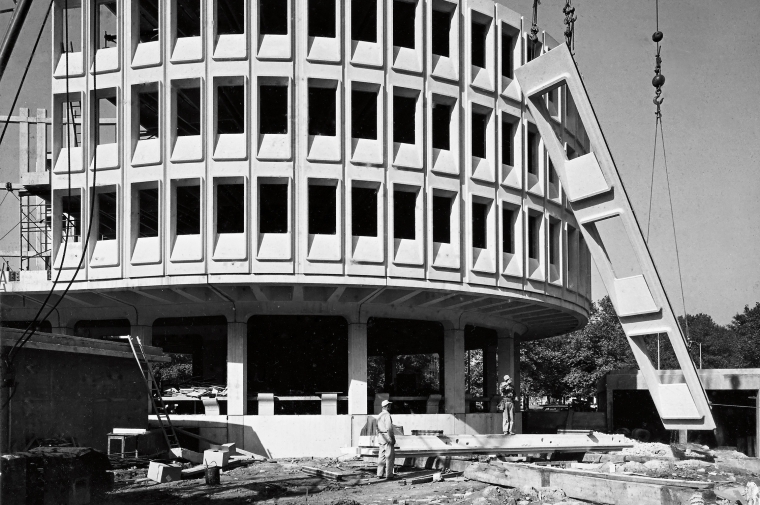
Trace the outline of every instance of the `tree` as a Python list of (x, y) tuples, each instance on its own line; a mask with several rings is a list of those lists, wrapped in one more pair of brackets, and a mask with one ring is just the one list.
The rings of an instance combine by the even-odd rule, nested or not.
[(597, 381), (610, 371), (615, 369), (635, 367), (636, 365), (625, 335), (609, 298), (606, 297), (593, 304), (589, 322), (584, 328), (570, 334), (527, 343), (523, 345), (521, 359), (521, 382), (523, 391), (530, 396), (548, 396), (554, 398), (573, 396), (587, 397), (595, 394)]
[(745, 306), (744, 311), (735, 315), (729, 325), (729, 329), (736, 335), (737, 346), (742, 356), (741, 363), (737, 366), (751, 368), (760, 367), (760, 302), (757, 302), (753, 308)]

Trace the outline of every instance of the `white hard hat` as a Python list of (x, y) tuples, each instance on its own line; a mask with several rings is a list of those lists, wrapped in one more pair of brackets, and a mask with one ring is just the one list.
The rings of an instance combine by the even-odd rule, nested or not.
[(383, 400), (381, 404), (382, 408), (383, 407), (387, 406), (393, 403), (388, 400)]

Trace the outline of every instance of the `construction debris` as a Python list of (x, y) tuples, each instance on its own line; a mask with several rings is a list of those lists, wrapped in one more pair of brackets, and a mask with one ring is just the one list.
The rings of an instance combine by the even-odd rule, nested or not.
[(148, 470), (148, 479), (152, 480), (159, 483), (163, 483), (177, 481), (181, 480), (182, 477), (181, 472), (183, 467), (176, 465), (171, 465), (162, 463), (155, 461), (151, 461)]
[(165, 398), (194, 398), (199, 399), (202, 397), (227, 397), (227, 387), (218, 385), (211, 385), (209, 386), (197, 386), (185, 388), (170, 388), (163, 391), (162, 393)]

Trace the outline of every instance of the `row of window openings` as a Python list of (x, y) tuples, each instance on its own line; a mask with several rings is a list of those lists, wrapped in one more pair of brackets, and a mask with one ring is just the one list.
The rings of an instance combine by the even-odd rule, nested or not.
[[(259, 134), (287, 134), (289, 129), (288, 106), (288, 85), (260, 85), (259, 90)], [(308, 87), (308, 135), (336, 136), (337, 89), (330, 87)], [(217, 134), (245, 134), (245, 90), (243, 85), (218, 86)], [(352, 89), (352, 138), (378, 140), (378, 92)], [(176, 88), (176, 136), (195, 136), (201, 134), (201, 87)], [(416, 97), (393, 95), (393, 142), (414, 144), (416, 139)], [(139, 140), (158, 138), (159, 133), (159, 92), (150, 90), (137, 93)], [(451, 120), (454, 105), (434, 102), (432, 110), (432, 147), (438, 149), (451, 151)], [(98, 144), (116, 143), (116, 100), (114, 92), (112, 97), (98, 99), (98, 108), (96, 112), (99, 118)], [(487, 158), (487, 128), (490, 114), (473, 111), (471, 117), (471, 156)], [(514, 166), (514, 139), (515, 123), (502, 121), (502, 164)], [(539, 138), (537, 133), (528, 131), (528, 173), (538, 174)], [(72, 102), (62, 103), (62, 117), (71, 117)], [(68, 120), (62, 123), (62, 139), (66, 138), (69, 126)], [(72, 141), (72, 146), (78, 145), (82, 138), (78, 134)], [(550, 181), (555, 177), (551, 169)]]
[[(287, 184), (261, 183), (259, 193), (259, 233), (288, 233), (288, 188)], [(308, 189), (308, 234), (336, 235), (336, 185), (310, 185)], [(217, 233), (245, 233), (244, 184), (229, 183), (216, 185)], [(378, 237), (377, 189), (353, 186), (352, 191), (352, 236)], [(177, 235), (192, 235), (201, 233), (201, 204), (200, 185), (175, 187), (176, 214), (175, 231)], [(157, 187), (137, 190), (138, 238), (158, 237), (159, 233), (159, 195)], [(415, 213), (417, 192), (395, 190), (394, 195), (394, 239), (416, 239)], [(115, 240), (117, 236), (117, 198), (115, 192), (102, 192), (97, 194), (98, 227), (96, 233), (97, 240)], [(432, 201), (432, 240), (438, 243), (451, 243), (452, 197), (434, 195)], [(81, 196), (62, 196), (62, 218), (63, 236), (77, 242), (81, 236)], [(472, 201), (472, 247), (484, 249), (488, 248), (488, 222), (489, 204)], [(515, 254), (516, 209), (502, 208), (502, 253)], [(528, 258), (539, 260), (542, 215), (530, 214), (528, 218)], [(558, 264), (560, 222), (551, 220), (549, 224), (549, 264)]]
[[(417, 1), (393, 0), (393, 46), (416, 49), (416, 33)], [(377, 43), (377, 0), (351, 0), (351, 40)], [(308, 35), (312, 37), (337, 38), (336, 9), (335, 0), (308, 0)], [(287, 35), (289, 18), (287, 0), (258, 0), (259, 35)], [(96, 40), (98, 49), (117, 46), (117, 0), (97, 0)], [(245, 0), (225, 0), (217, 2), (216, 30), (218, 35), (245, 33)], [(201, 35), (201, 0), (176, 0), (176, 23), (177, 37), (195, 37)], [(433, 9), (431, 23), (431, 50), (434, 55), (451, 57), (450, 34), (454, 11)], [(139, 43), (144, 43), (159, 40), (159, 0), (138, 0)], [(473, 20), (471, 24), (471, 61), (474, 66), (485, 68), (490, 23)], [(517, 33), (515, 29), (506, 27), (502, 36), (502, 73), (512, 79), (513, 55)], [(68, 20), (68, 27), (62, 32), (69, 40), (63, 51), (80, 51), (78, 37), (72, 36), (78, 29), (81, 6), (68, 8), (63, 17)]]

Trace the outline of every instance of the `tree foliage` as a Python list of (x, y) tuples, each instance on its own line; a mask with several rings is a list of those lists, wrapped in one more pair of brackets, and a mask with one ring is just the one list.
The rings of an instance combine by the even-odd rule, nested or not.
[[(588, 325), (580, 330), (566, 335), (525, 343), (522, 348), (521, 359), (522, 389), (524, 394), (531, 396), (545, 396), (558, 399), (571, 396), (586, 397), (595, 395), (597, 381), (613, 369), (638, 368), (609, 296), (594, 303)], [(744, 311), (735, 315), (729, 325), (723, 326), (715, 322), (711, 316), (705, 314), (687, 315), (686, 322), (682, 317), (678, 320), (685, 332), (688, 324), (688, 334), (692, 343), (690, 353), (695, 364), (699, 365), (699, 348), (701, 343), (702, 368), (737, 368), (760, 367), (760, 301), (753, 307), (745, 306)], [(678, 368), (676, 357), (666, 336), (661, 336), (659, 346), (659, 362), (662, 369)], [(645, 339), (652, 363), (657, 366), (658, 346), (657, 337), (654, 335)]]

